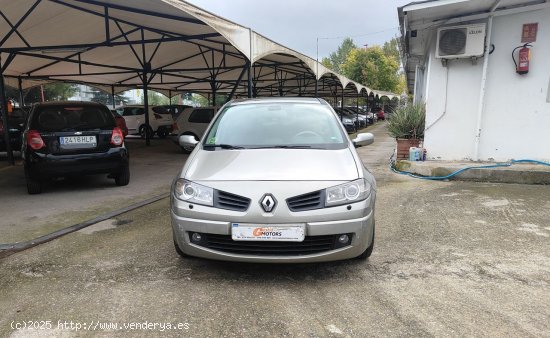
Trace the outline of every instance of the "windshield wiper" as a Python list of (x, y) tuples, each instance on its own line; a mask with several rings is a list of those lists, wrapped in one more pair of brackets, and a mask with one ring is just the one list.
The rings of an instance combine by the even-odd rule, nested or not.
[(271, 145), (269, 146), (263, 146), (251, 148), (249, 149), (269, 149), (273, 148), (278, 149), (309, 149), (313, 148), (312, 146), (308, 145)]
[(223, 149), (245, 149), (245, 147), (232, 145), (228, 144), (207, 144), (203, 146), (206, 147), (219, 147)]

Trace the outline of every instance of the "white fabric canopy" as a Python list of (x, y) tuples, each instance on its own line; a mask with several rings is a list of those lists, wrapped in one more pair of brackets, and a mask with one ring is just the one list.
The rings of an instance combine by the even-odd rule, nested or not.
[[(5, 18), (0, 18), (0, 55), (7, 85), (17, 88), (20, 78), (23, 89), (54, 81), (63, 81), (89, 84), (108, 92), (120, 92), (133, 88), (142, 88), (145, 68), (149, 88), (164, 92), (232, 93), (244, 96), (248, 90), (247, 65), (251, 64), (255, 95), (270, 95), (314, 95), (316, 82), (319, 96), (335, 94), (330, 88), (338, 85), (349, 96), (370, 94), (382, 96), (380, 92), (365, 87), (327, 69), (315, 60), (279, 44), (247, 28), (208, 12), (186, 2), (175, 0), (0, 0), (0, 10)], [(385, 97), (393, 98), (393, 93), (383, 93)]]

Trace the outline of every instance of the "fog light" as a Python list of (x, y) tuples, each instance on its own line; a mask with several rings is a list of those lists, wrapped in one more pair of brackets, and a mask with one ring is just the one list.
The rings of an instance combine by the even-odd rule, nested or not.
[(199, 242), (203, 239), (202, 238), (201, 234), (197, 233), (193, 233), (191, 237), (192, 242)]
[(344, 244), (345, 244), (349, 242), (349, 236), (345, 234), (341, 235), (338, 239), (339, 243)]

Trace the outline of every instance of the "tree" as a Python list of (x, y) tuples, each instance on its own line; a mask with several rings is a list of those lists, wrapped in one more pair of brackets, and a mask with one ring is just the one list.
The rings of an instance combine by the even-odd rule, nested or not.
[[(167, 105), (171, 102), (170, 101), (168, 97), (160, 93), (150, 90), (148, 90), (148, 103), (150, 106), (161, 105)], [(141, 103), (144, 104), (143, 95), (141, 97)]]
[(367, 85), (368, 87), (380, 90), (394, 92), (398, 89), (399, 81), (399, 62), (392, 57), (386, 56), (381, 46), (373, 46), (366, 49), (355, 49), (351, 51), (342, 67), (342, 73), (349, 78), (357, 82)]
[(399, 63), (400, 63), (400, 59), (399, 42), (397, 38), (392, 38), (391, 40), (384, 43), (382, 47), (382, 49), (384, 53), (387, 57), (393, 58), (395, 60)]
[[(96, 88), (92, 87), (88, 87), (90, 92), (92, 92), (93, 97), (92, 95), (91, 101), (101, 103), (111, 108), (113, 104), (112, 94)], [(115, 94), (115, 105), (125, 105), (128, 101), (128, 99), (124, 96), (119, 94)]]
[(337, 51), (330, 54), (328, 58), (323, 58), (322, 63), (328, 68), (336, 72), (341, 73), (342, 67), (351, 51), (357, 49), (357, 47), (351, 38), (345, 38), (340, 46), (339, 46)]
[[(67, 83), (50, 83), (43, 85), (44, 91), (44, 97), (45, 101), (62, 101), (66, 100), (70, 97), (75, 93), (77, 89), (73, 84)], [(41, 90), (40, 86), (36, 86), (26, 90), (25, 99), (25, 104), (28, 104), (36, 102), (42, 102), (42, 97)]]

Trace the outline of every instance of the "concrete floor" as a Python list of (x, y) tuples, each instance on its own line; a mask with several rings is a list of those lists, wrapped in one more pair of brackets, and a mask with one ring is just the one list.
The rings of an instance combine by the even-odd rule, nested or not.
[[(368, 261), (351, 261), (305, 265), (275, 265), (235, 264), (195, 259), (181, 259), (173, 249), (169, 219), (168, 200), (164, 200), (51, 242), (0, 260), (0, 336), (26, 337), (41, 334), (61, 336), (114, 336), (114, 331), (78, 331), (58, 325), (63, 321), (79, 323), (83, 329), (102, 323), (182, 323), (183, 329), (163, 331), (122, 330), (126, 336), (222, 336), (226, 337), (289, 336), (523, 336), (550, 336), (550, 187), (462, 182), (432, 182), (418, 180), (390, 173), (386, 161), (393, 148), (392, 140), (386, 136), (383, 125), (372, 128), (377, 139), (374, 145), (360, 149), (360, 154), (378, 178), (377, 224), (375, 251)], [(11, 325), (32, 320), (52, 320), (53, 330), (14, 331)]]
[(97, 175), (68, 180), (57, 181), (46, 184), (41, 195), (27, 195), (22, 163), (18, 161), (16, 166), (0, 166), (0, 186), (2, 190), (0, 197), (0, 244), (11, 243), (30, 240), (62, 228), (93, 218), (99, 214), (111, 211), (168, 191), (171, 183), (187, 158), (173, 142), (167, 139), (152, 139), (150, 147), (145, 147), (144, 141), (138, 138), (128, 138), (126, 144), (130, 152), (131, 177), (130, 184), (124, 187), (116, 186), (113, 179), (108, 179), (106, 175)]

